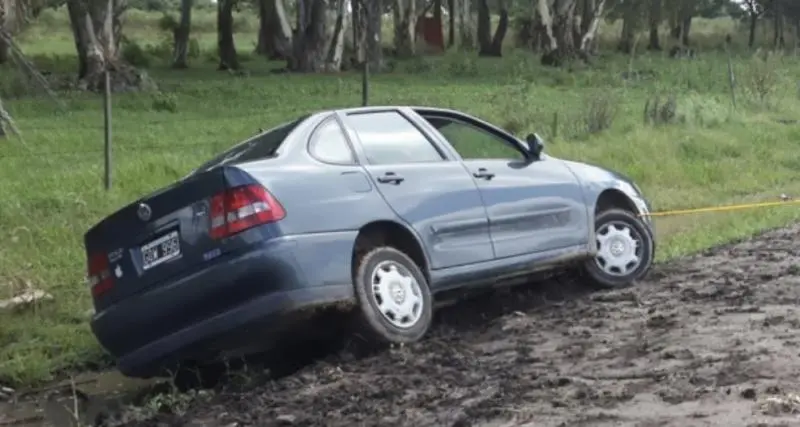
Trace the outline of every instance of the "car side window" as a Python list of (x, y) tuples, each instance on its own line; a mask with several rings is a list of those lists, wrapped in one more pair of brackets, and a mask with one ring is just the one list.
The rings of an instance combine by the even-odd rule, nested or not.
[(369, 163), (375, 165), (407, 163), (434, 162), (443, 161), (444, 157), (426, 136), (406, 118), (397, 111), (385, 111), (369, 113), (353, 113), (348, 116), (348, 120), (352, 127), (358, 135), (366, 157)]
[(309, 151), (313, 157), (323, 162), (335, 164), (347, 165), (351, 165), (356, 163), (355, 157), (348, 143), (343, 130), (336, 119), (331, 117), (324, 120), (314, 131), (311, 137), (309, 147)]
[(524, 153), (510, 144), (507, 140), (488, 131), (464, 122), (444, 117), (432, 116), (424, 118), (441, 133), (461, 156), (464, 160), (485, 159), (525, 159)]

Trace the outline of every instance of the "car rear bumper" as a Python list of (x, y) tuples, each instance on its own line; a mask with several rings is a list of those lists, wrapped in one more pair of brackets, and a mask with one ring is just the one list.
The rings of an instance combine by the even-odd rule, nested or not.
[(261, 342), (270, 347), (271, 334), (281, 332), (293, 326), (293, 320), (288, 317), (316, 307), (355, 301), (352, 284), (320, 284), (308, 281), (297, 263), (297, 241), (281, 239), (241, 254), (220, 257), (218, 261), (201, 270), (128, 298), (96, 314), (91, 322), (91, 328), (99, 342), (116, 358), (119, 370), (127, 376), (146, 377), (156, 375), (164, 367), (185, 359), (202, 361), (226, 351), (235, 350), (237, 345), (253, 345)]

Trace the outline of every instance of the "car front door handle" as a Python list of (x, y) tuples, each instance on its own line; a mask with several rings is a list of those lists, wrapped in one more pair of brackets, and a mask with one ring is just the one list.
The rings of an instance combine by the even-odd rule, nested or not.
[(404, 178), (392, 172), (387, 172), (382, 176), (378, 177), (377, 179), (379, 183), (389, 184), (393, 184), (397, 185), (404, 181)]
[(495, 175), (495, 174), (488, 172), (485, 168), (481, 168), (477, 170), (479, 171), (473, 173), (473, 177), (487, 180), (491, 180)]

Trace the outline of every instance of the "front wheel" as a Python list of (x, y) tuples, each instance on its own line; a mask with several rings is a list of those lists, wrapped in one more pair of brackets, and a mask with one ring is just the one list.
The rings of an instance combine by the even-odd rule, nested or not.
[(595, 235), (597, 247), (597, 254), (585, 263), (583, 269), (594, 286), (601, 288), (619, 288), (628, 286), (645, 276), (652, 265), (654, 254), (654, 237), (642, 220), (628, 211), (612, 209), (600, 213), (595, 219)]

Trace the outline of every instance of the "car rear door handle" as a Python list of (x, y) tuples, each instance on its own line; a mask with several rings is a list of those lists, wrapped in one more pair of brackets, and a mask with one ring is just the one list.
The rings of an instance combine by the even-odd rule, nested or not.
[(491, 180), (495, 175), (495, 174), (489, 172), (484, 168), (479, 168), (478, 171), (473, 173), (473, 177), (487, 180)]
[(378, 177), (377, 179), (379, 183), (384, 183), (388, 184), (389, 183), (397, 185), (404, 181), (403, 177), (398, 175), (393, 172), (387, 172), (382, 176)]

